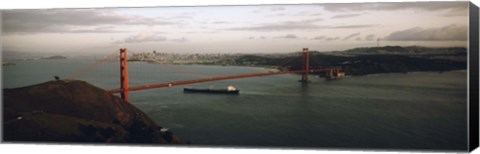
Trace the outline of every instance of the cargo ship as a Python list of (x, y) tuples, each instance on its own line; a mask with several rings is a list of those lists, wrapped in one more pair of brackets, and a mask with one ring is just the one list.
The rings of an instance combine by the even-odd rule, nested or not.
[(208, 88), (204, 89), (192, 88), (184, 88), (184, 92), (187, 93), (204, 93), (221, 94), (233, 94), (238, 95), (240, 91), (233, 86), (229, 86), (225, 89), (218, 89)]

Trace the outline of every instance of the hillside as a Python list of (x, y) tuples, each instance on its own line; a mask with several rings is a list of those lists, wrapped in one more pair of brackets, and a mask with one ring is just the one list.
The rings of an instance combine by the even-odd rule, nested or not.
[[(467, 57), (467, 49), (461, 47), (435, 48), (412, 46), (408, 47), (394, 46), (386, 46), (384, 47), (370, 47), (356, 48), (343, 51), (321, 52), (311, 51), (310, 56), (310, 68), (331, 67), (338, 67), (345, 71), (347, 75), (363, 75), (381, 73), (402, 73), (420, 71), (430, 71), (441, 72), (445, 71), (466, 69), (467, 65), (466, 61)], [(234, 65), (272, 66), (276, 66), (283, 61), (294, 58), (292, 56), (288, 56), (281, 58), (275, 58), (258, 55), (245, 55), (237, 58)], [(292, 70), (301, 70), (303, 67), (303, 60), (298, 52), (295, 60), (288, 63), (284, 63), (282, 67)]]
[(4, 141), (9, 142), (61, 142), (102, 143), (108, 142), (119, 143), (138, 143), (165, 144), (180, 143), (180, 140), (171, 131), (161, 132), (160, 127), (141, 111), (129, 103), (125, 103), (122, 99), (92, 85), (82, 81), (60, 81), (51, 81), (36, 85), (21, 88), (11, 89), (4, 89), (3, 114)]

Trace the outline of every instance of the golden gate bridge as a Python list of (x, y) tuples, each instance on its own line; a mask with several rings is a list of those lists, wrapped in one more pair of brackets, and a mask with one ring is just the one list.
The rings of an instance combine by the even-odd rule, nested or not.
[[(309, 82), (309, 73), (320, 72), (326, 72), (330, 75), (337, 74), (341, 71), (339, 68), (331, 67), (310, 69), (310, 53), (308, 48), (303, 48), (303, 51), (301, 52), (302, 58), (302, 70), (295, 70), (272, 72), (265, 72), (245, 74), (214, 77), (210, 77), (201, 79), (186, 80), (154, 84), (150, 84), (137, 86), (129, 86), (128, 64), (127, 53), (127, 48), (120, 48), (120, 88), (106, 90), (111, 93), (120, 93), (121, 98), (127, 102), (128, 102), (129, 98), (129, 92), (134, 91), (147, 90), (149, 89), (164, 88), (176, 86), (207, 82), (245, 78), (277, 75), (290, 74), (301, 74), (301, 78), (300, 82), (305, 83)], [(68, 78), (72, 78), (84, 74), (88, 69), (83, 69)], [(92, 66), (98, 65), (107, 60), (106, 59), (95, 62)], [(116, 55), (116, 51), (115, 53), (105, 58), (108, 59)]]

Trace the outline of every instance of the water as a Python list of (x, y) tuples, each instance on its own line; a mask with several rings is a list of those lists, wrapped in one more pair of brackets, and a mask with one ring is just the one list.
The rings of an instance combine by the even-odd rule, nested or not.
[[(433, 149), (466, 149), (467, 129), (466, 103), (467, 87), (465, 70), (440, 73), (428, 72), (420, 72), (405, 74), (385, 74), (346, 78), (341, 80), (329, 81), (312, 77), (312, 82), (305, 86), (298, 82), (300, 75), (282, 75), (212, 82), (167, 88), (134, 92), (130, 93), (132, 104), (141, 109), (161, 126), (168, 127), (182, 139), (191, 141), (193, 145), (238, 146), (251, 146), (319, 148), (324, 147), (336, 148)], [(186, 73), (191, 71), (211, 73), (211, 76), (239, 74), (266, 71), (262, 68), (222, 66), (161, 65), (155, 64), (129, 63), (131, 86), (152, 83), (159, 83), (208, 77), (208, 75)], [(64, 78), (92, 61), (62, 60), (18, 61), (16, 66), (3, 67), (3, 87), (10, 88), (29, 85), (53, 79), (54, 74)], [(110, 89), (119, 87), (118, 63), (108, 63), (79, 78), (102, 88)], [(240, 90), (240, 95), (183, 94), (182, 87), (225, 87), (232, 84)]]

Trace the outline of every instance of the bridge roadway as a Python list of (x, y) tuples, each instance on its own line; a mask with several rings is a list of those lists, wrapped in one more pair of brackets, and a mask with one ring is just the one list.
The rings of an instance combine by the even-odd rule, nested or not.
[[(215, 81), (244, 78), (256, 77), (265, 76), (275, 75), (290, 74), (299, 74), (306, 73), (306, 70), (296, 70), (292, 71), (288, 71), (270, 72), (254, 73), (248, 74), (236, 75), (217, 77), (213, 77), (202, 79), (197, 79), (181, 81), (171, 82), (166, 83), (154, 84), (138, 86), (133, 86), (128, 88), (128, 91), (135, 91), (151, 89), (159, 88), (163, 88), (176, 86), (183, 85), (198, 83), (214, 81)], [(309, 72), (316, 72), (329, 71), (333, 69), (331, 68), (324, 68), (322, 69), (310, 69)], [(106, 90), (111, 93), (121, 93), (123, 90), (120, 88), (116, 89)]]

